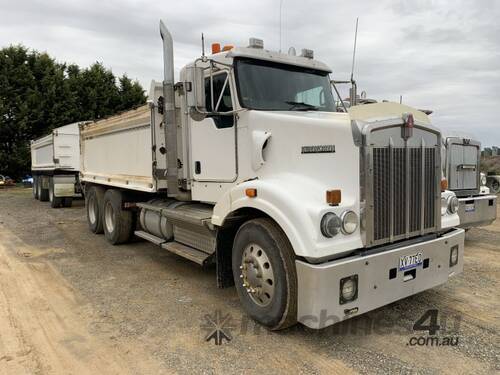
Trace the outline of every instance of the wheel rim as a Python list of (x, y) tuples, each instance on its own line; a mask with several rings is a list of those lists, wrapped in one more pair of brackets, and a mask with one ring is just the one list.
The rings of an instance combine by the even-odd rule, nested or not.
[(104, 212), (106, 227), (109, 233), (113, 232), (115, 225), (115, 217), (113, 208), (110, 202), (107, 202), (105, 206), (105, 212)]
[(88, 214), (90, 222), (93, 224), (96, 222), (97, 216), (96, 211), (97, 213), (96, 201), (94, 197), (92, 196), (89, 197), (88, 206)]
[(241, 272), (240, 277), (243, 282), (243, 286), (253, 302), (262, 307), (267, 306), (273, 299), (275, 288), (275, 280), (272, 266), (268, 256), (263, 248), (257, 244), (251, 243), (244, 249), (240, 268)]

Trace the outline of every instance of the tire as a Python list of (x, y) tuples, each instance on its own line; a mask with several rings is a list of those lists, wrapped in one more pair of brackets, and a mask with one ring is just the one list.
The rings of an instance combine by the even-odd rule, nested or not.
[(70, 207), (72, 206), (73, 198), (71, 197), (66, 197), (62, 199), (62, 206), (65, 207)]
[(495, 194), (498, 194), (500, 191), (500, 182), (496, 179), (491, 182), (491, 192)]
[(133, 233), (133, 212), (122, 209), (123, 197), (122, 193), (118, 190), (110, 189), (106, 191), (104, 196), (103, 223), (104, 233), (107, 240), (114, 245), (120, 244), (129, 241)]
[(50, 177), (49, 182), (49, 200), (52, 208), (57, 208), (61, 207), (63, 200), (64, 199), (60, 197), (56, 197), (54, 194), (54, 181), (53, 177)]
[(42, 180), (43, 182), (43, 176), (39, 176), (38, 181), (38, 192), (39, 200), (44, 202), (49, 201), (49, 189), (45, 189), (44, 190)]
[[(286, 236), (279, 226), (272, 220), (267, 218), (257, 218), (244, 223), (237, 232), (233, 246), (232, 255), (232, 265), (233, 275), (238, 295), (245, 311), (256, 321), (272, 330), (281, 330), (297, 323), (297, 277), (295, 265), (295, 254)], [(248, 292), (254, 287), (257, 292)], [(267, 280), (272, 276), (271, 283)], [(260, 273), (261, 277), (255, 276)]]
[(99, 234), (103, 233), (103, 215), (102, 213), (104, 205), (103, 203), (104, 199), (104, 189), (99, 186), (91, 186), (88, 191), (85, 198), (85, 205), (87, 217), (87, 221), (90, 229), (92, 233)]
[(39, 199), (38, 192), (38, 178), (35, 174), (35, 176), (33, 176), (33, 181), (32, 185), (33, 195), (34, 199), (38, 200)]

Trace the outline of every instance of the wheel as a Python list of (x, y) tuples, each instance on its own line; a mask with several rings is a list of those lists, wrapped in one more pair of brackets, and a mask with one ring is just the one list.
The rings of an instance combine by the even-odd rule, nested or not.
[(295, 264), (295, 256), (292, 248), (285, 234), (275, 222), (267, 218), (257, 218), (244, 223), (237, 232), (233, 246), (232, 255), (232, 267), (236, 288), (241, 302), (245, 311), (256, 321), (273, 330), (284, 329), (297, 323), (297, 278)]
[(62, 199), (62, 206), (65, 207), (71, 207), (72, 205), (73, 198), (71, 197), (66, 197)]
[(99, 186), (91, 186), (88, 191), (85, 197), (85, 204), (87, 216), (87, 221), (90, 229), (93, 233), (98, 234), (103, 233), (103, 215), (102, 211), (104, 206), (103, 204), (104, 198), (104, 189)]
[(123, 198), (122, 193), (118, 190), (110, 189), (105, 192), (104, 199), (103, 224), (105, 237), (112, 245), (120, 244), (128, 241), (131, 237), (133, 233), (133, 212), (122, 209)]
[(33, 195), (34, 199), (38, 200), (39, 199), (38, 190), (38, 178), (35, 174), (35, 176), (33, 176), (33, 181), (32, 185)]
[(498, 180), (494, 179), (491, 183), (491, 192), (495, 194), (499, 193), (500, 191), (500, 182)]
[(54, 191), (54, 181), (53, 177), (50, 177), (49, 182), (49, 199), (52, 208), (57, 208), (61, 207), (62, 201), (63, 203), (63, 198), (59, 197), (56, 197)]
[(43, 188), (43, 176), (39, 176), (38, 179), (38, 192), (39, 200), (44, 202), (49, 200), (49, 189), (47, 189)]

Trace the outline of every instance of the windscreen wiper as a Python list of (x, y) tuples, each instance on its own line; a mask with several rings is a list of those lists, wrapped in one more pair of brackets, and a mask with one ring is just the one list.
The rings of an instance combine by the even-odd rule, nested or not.
[(285, 102), (285, 103), (293, 105), (288, 109), (293, 110), (318, 110), (318, 107), (304, 102), (288, 101)]

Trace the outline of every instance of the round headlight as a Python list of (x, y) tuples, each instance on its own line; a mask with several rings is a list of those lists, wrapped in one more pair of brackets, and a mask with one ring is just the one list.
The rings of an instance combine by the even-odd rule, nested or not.
[(336, 235), (337, 235), (340, 230), (341, 226), (341, 220), (335, 213), (329, 212), (322, 217), (321, 224), (321, 231), (324, 236), (330, 238)]
[(480, 182), (482, 186), (486, 186), (487, 182), (487, 179), (485, 174), (481, 173), (481, 175)]
[(358, 226), (358, 217), (356, 213), (352, 211), (348, 210), (348, 211), (343, 212), (341, 216), (342, 226), (342, 232), (345, 234), (351, 234), (355, 232)]
[(346, 300), (351, 300), (354, 296), (356, 292), (357, 286), (355, 280), (351, 279), (345, 280), (342, 286), (342, 297)]
[(459, 205), (459, 201), (457, 197), (455, 196), (450, 196), (447, 200), (447, 210), (449, 214), (454, 214), (458, 212)]

